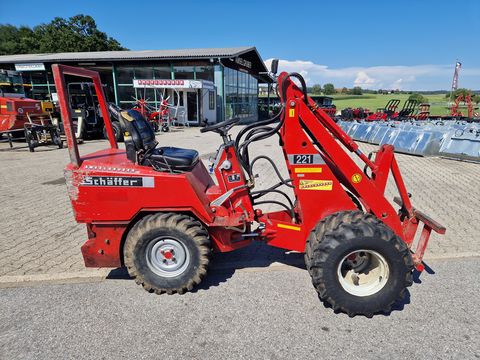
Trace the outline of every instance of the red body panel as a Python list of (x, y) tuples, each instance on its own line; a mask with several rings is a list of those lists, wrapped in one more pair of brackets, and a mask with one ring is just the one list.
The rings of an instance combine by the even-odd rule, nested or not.
[[(67, 185), (72, 189), (69, 193), (74, 211), (75, 217), (78, 222), (129, 222), (139, 211), (154, 210), (159, 208), (180, 209), (194, 209), (194, 213), (204, 222), (209, 223), (213, 221), (213, 214), (208, 206), (209, 201), (205, 193), (208, 187), (214, 184), (203, 165), (200, 161), (192, 172), (176, 174), (155, 171), (150, 167), (136, 165), (127, 160), (125, 151), (118, 149), (109, 149), (93, 153), (83, 158), (82, 165), (75, 170), (71, 164), (66, 168)], [(96, 186), (82, 185), (86, 177), (107, 176), (119, 178), (138, 177), (145, 177), (154, 179), (152, 187), (124, 187), (107, 185), (100, 188)], [(95, 204), (94, 209), (91, 204)]]
[(26, 98), (8, 97), (0, 97), (0, 132), (21, 129), (23, 129), (25, 123), (29, 122), (27, 115), (27, 113), (31, 115), (42, 115), (43, 113), (41, 107), (40, 101)]

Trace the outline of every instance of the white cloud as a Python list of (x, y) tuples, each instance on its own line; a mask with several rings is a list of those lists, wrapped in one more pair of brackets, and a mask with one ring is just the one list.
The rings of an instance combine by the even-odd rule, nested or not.
[(377, 80), (371, 77), (364, 71), (359, 71), (354, 81), (354, 86), (359, 86), (363, 88), (369, 88), (376, 85), (377, 84)]
[[(345, 87), (361, 86), (362, 88), (375, 89), (381, 88), (411, 90), (430, 90), (449, 89), (453, 74), (454, 64), (448, 65), (379, 66), (334, 68), (304, 60), (280, 60), (279, 65), (279, 71), (298, 72), (303, 75), (308, 85), (312, 85), (317, 83), (324, 84), (329, 82), (333, 83), (336, 87)], [(467, 87), (475, 89), (480, 88), (480, 68), (461, 69), (459, 84), (462, 87)], [(264, 61), (269, 69), (272, 58)]]

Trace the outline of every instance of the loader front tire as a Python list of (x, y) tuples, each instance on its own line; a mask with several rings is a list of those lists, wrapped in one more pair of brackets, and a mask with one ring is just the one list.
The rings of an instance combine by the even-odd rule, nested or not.
[(379, 312), (388, 313), (396, 302), (404, 298), (406, 288), (412, 284), (413, 261), (409, 250), (405, 243), (388, 227), (373, 215), (355, 211), (348, 211), (334, 214), (321, 221), (311, 233), (308, 240), (306, 252), (309, 272), (320, 299), (326, 304), (330, 306), (337, 312), (346, 312), (349, 316), (362, 315), (370, 317)]
[(148, 292), (173, 294), (177, 293), (182, 294), (192, 289), (201, 282), (207, 271), (211, 250), (209, 235), (200, 222), (186, 215), (171, 213), (161, 213), (146, 216), (135, 225), (128, 234), (124, 247), (124, 262), (131, 277)]

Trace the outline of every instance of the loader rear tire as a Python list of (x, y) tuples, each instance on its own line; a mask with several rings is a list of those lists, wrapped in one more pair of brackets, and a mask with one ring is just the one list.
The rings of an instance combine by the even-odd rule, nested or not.
[(166, 293), (171, 294), (177, 293), (182, 294), (192, 289), (201, 282), (206, 274), (209, 262), (211, 250), (209, 235), (200, 222), (189, 216), (175, 213), (161, 213), (146, 216), (135, 225), (128, 234), (124, 247), (124, 262), (131, 277), (148, 292), (154, 292), (158, 294)]
[(310, 234), (307, 245), (306, 254), (306, 259), (313, 284), (317, 291), (320, 299), (327, 305), (331, 306), (335, 312), (346, 312), (349, 316), (362, 315), (369, 317), (378, 312), (389, 313), (396, 302), (404, 298), (406, 288), (412, 284), (413, 261), (409, 250), (405, 243), (388, 227), (373, 215), (355, 211), (348, 211), (334, 214), (321, 221)]

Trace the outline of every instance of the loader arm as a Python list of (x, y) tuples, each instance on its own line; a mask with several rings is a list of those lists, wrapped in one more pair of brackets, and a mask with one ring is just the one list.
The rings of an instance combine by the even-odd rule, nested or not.
[[(308, 212), (318, 213), (318, 203), (335, 199), (340, 199), (338, 207), (343, 206), (348, 207), (342, 196), (346, 189), (357, 197), (366, 211), (374, 214), (393, 230), (410, 248), (413, 244), (417, 228), (420, 222), (424, 224), (417, 255), (413, 257), (416, 264), (420, 264), (431, 230), (441, 233), (445, 233), (445, 228), (417, 210), (413, 208), (391, 145), (383, 145), (376, 153), (373, 159), (363, 153), (355, 142), (309, 97), (303, 93), (285, 72), (279, 76), (279, 83), (284, 85), (285, 120), (281, 132), (286, 158), (292, 160), (292, 154), (306, 154), (312, 152), (311, 145), (323, 160), (316, 163), (323, 167), (319, 172), (325, 174), (316, 178), (309, 176), (307, 171), (299, 170), (295, 161), (287, 161), (287, 166), (296, 186), (295, 192), (300, 204), (300, 218), (312, 227), (315, 222), (308, 218)], [(386, 198), (384, 194), (388, 178), (392, 173), (399, 195), (397, 202), (402, 206), (397, 211)], [(313, 184), (319, 180), (332, 182), (332, 187), (327, 191), (318, 191), (319, 196), (312, 191), (306, 197), (302, 192), (302, 184)], [(334, 206), (322, 206), (321, 218), (339, 210)], [(355, 153), (365, 165), (363, 171), (353, 159), (351, 153)], [(341, 186), (336, 186), (337, 180)]]

